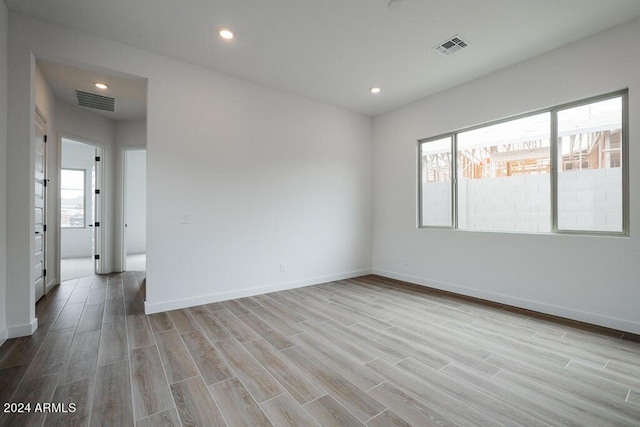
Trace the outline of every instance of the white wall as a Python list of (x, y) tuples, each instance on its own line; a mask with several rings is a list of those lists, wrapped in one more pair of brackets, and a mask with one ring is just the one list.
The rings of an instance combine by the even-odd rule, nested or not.
[(91, 200), (92, 180), (92, 170), (94, 165), (95, 147), (93, 146), (68, 140), (64, 138), (62, 140), (62, 168), (69, 169), (77, 169), (85, 171), (85, 227), (81, 228), (61, 228), (61, 244), (60, 255), (62, 259), (68, 258), (89, 257), (92, 255), (92, 249), (93, 229), (88, 225), (93, 223), (93, 213)]
[(6, 231), (7, 187), (7, 81), (8, 75), (7, 64), (8, 12), (3, 0), (0, 0), (0, 346), (7, 337), (6, 306), (6, 281), (7, 277), (6, 273), (7, 239)]
[(35, 159), (35, 152), (33, 143), (35, 116), (35, 59), (30, 49), (15, 49), (14, 46), (22, 42), (20, 34), (16, 34), (16, 23), (10, 13), (9, 20), (8, 91), (8, 103), (11, 107), (7, 115), (7, 177), (11, 179), (11, 185), (7, 185), (7, 275), (6, 312), (8, 333), (9, 337), (33, 334), (38, 325), (35, 315), (33, 280), (34, 281), (33, 264), (35, 242), (34, 237), (34, 187), (33, 182)]
[[(380, 274), (443, 289), (633, 332), (640, 333), (640, 285), (640, 240), (637, 220), (640, 216), (640, 147), (637, 140), (640, 134), (640, 122), (636, 119), (640, 101), (640, 20), (627, 24), (377, 117), (374, 122), (374, 270)], [(630, 128), (629, 132), (630, 146), (631, 238), (614, 238), (442, 230), (416, 229), (417, 179), (417, 140), (524, 112), (560, 104), (622, 89), (629, 87)]]
[(126, 228), (126, 254), (135, 254), (146, 253), (146, 219), (147, 215), (146, 208), (146, 150), (127, 150), (125, 153), (125, 190), (126, 210), (125, 214)]
[[(32, 334), (38, 326), (35, 316), (34, 289), (35, 272), (33, 266), (35, 243), (34, 223), (35, 193), (33, 182), (35, 167), (34, 128), (36, 108), (43, 114), (47, 122), (47, 132), (52, 135), (56, 133), (54, 100), (52, 94), (35, 62), (35, 58), (30, 51), (15, 51), (11, 46), (17, 41), (12, 31), (11, 15), (9, 15), (8, 76), (8, 105), (12, 106), (7, 111), (7, 183), (11, 178), (11, 185), (7, 185), (7, 217), (6, 302), (7, 334), (9, 338)], [(56, 167), (57, 144), (48, 144), (47, 168)], [(47, 289), (57, 282), (57, 268), (49, 257), (47, 268), (53, 268), (47, 278)], [(55, 258), (57, 254), (55, 245), (56, 235), (55, 230), (48, 237), (47, 250)], [(53, 207), (47, 214), (47, 222), (52, 223), (57, 207), (54, 196)], [(51, 183), (55, 185), (56, 179)]]
[(120, 149), (125, 148), (146, 148), (147, 144), (147, 123), (145, 118), (140, 120), (122, 120), (116, 122), (116, 138), (117, 144)]
[[(12, 67), (10, 101), (28, 104), (29, 64), (23, 57), (31, 52), (40, 57), (98, 66), (148, 78), (148, 157), (147, 293), (146, 310), (151, 312), (357, 275), (371, 270), (371, 156), (372, 122), (370, 118), (276, 90), (249, 83), (165, 57), (46, 23), (10, 15), (11, 49), (17, 58)], [(10, 130), (18, 139), (28, 133), (28, 117), (16, 115)], [(30, 157), (15, 153), (21, 167), (29, 167)], [(190, 213), (190, 224), (180, 224), (180, 212)], [(279, 272), (281, 262), (285, 264), (285, 272)]]

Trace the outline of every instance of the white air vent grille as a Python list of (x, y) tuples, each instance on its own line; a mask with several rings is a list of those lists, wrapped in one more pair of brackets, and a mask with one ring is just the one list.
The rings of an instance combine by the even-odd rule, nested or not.
[(115, 110), (115, 98), (105, 96), (82, 91), (78, 90), (74, 90), (77, 98), (78, 105), (91, 108), (107, 111), (114, 112)]
[(445, 55), (449, 56), (469, 46), (468, 42), (460, 37), (461, 36), (456, 35), (436, 46), (433, 49)]

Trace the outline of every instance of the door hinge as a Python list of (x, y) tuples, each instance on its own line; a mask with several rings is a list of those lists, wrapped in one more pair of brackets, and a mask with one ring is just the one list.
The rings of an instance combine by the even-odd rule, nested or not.
[(95, 256), (94, 254), (94, 259), (97, 260), (101, 259), (100, 258), (100, 255), (96, 254)]
[(43, 186), (46, 187), (48, 186), (48, 182), (51, 180), (47, 179), (44, 179), (43, 182)]
[(43, 274), (42, 272), (44, 278), (45, 276), (46, 278), (47, 272), (47, 270), (45, 269), (43, 269)]
[(101, 161), (101, 157), (100, 156), (96, 156), (95, 159), (95, 161), (99, 161), (97, 162)]
[(47, 135), (43, 135), (43, 142), (46, 143), (47, 143), (47, 139), (48, 139)]
[(47, 227), (45, 223), (43, 226), (43, 232), (46, 232), (47, 231)]
[(95, 194), (100, 194), (100, 189), (95, 189)]
[(101, 222), (98, 221), (94, 222), (94, 226), (97, 227), (101, 226), (100, 225), (100, 223)]

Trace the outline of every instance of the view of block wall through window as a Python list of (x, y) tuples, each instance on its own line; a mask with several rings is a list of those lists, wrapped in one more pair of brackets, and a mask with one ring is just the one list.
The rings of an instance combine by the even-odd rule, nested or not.
[(622, 121), (622, 97), (612, 99), (558, 111), (558, 161), (560, 166), (558, 176), (558, 230), (591, 230), (619, 232), (623, 230)]
[(457, 134), (458, 217), (458, 228), (476, 230), (531, 231), (551, 231), (551, 206), (550, 165), (551, 161), (550, 140), (550, 113), (545, 113)]
[[(603, 101), (589, 102), (572, 108), (562, 108), (452, 134), (448, 136), (420, 142), (420, 226), (452, 227), (454, 219), (452, 197), (456, 189), (455, 217), (458, 229), (527, 232), (552, 232), (552, 190), (557, 196), (557, 229), (561, 231), (585, 231), (624, 232), (623, 207), (622, 139), (623, 96), (617, 96)], [(552, 189), (551, 126), (553, 114), (557, 121), (557, 186)], [(454, 138), (456, 148), (455, 176), (452, 156)], [(451, 176), (457, 177), (455, 186)]]
[(421, 145), (421, 154), (422, 160), (421, 164), (422, 186), (422, 213), (421, 224), (431, 226), (450, 227), (452, 224), (452, 170), (451, 151), (452, 137), (441, 138)]

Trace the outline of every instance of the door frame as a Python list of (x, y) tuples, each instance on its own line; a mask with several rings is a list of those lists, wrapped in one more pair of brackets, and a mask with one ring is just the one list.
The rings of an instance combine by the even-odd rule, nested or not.
[[(106, 149), (105, 144), (80, 136), (71, 133), (63, 132), (58, 132), (57, 139), (59, 149), (58, 154), (57, 172), (58, 176), (57, 195), (58, 205), (58, 209), (56, 213), (57, 241), (56, 243), (57, 247), (56, 261), (58, 266), (58, 273), (62, 278), (61, 263), (61, 253), (62, 233), (60, 207), (61, 205), (61, 179), (63, 148), (62, 139), (67, 139), (93, 147), (100, 150), (101, 166), (98, 170), (96, 176), (97, 187), (101, 190), (101, 203), (98, 203), (98, 207), (91, 221), (95, 221), (96, 213), (101, 222), (98, 239), (94, 234), (94, 238), (99, 244), (97, 251), (101, 255), (99, 263), (94, 264), (94, 274), (105, 274), (105, 263), (104, 254), (106, 254), (107, 245), (105, 220), (106, 216), (106, 195), (105, 187), (106, 183), (105, 174), (106, 168), (105, 163), (108, 159), (105, 158)], [(86, 203), (91, 203), (91, 201), (86, 201)], [(96, 232), (94, 227), (94, 233)]]

